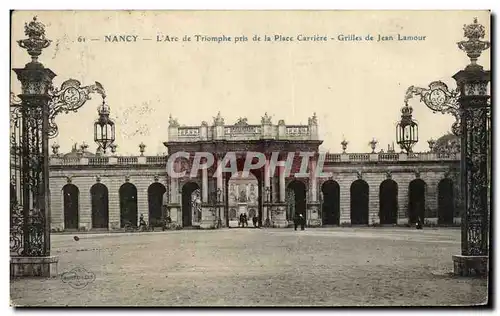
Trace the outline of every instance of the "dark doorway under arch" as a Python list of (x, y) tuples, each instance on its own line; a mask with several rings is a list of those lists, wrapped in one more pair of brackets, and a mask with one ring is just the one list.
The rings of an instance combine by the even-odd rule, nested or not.
[(419, 218), (423, 224), (425, 217), (425, 197), (426, 185), (425, 181), (419, 179), (415, 179), (410, 182), (409, 187), (409, 223), (412, 224), (416, 223)]
[(192, 225), (192, 211), (193, 213), (192, 206), (192, 195), (195, 190), (199, 190), (200, 189), (198, 184), (194, 182), (188, 182), (183, 185), (182, 190), (182, 226), (185, 227), (191, 227)]
[(151, 184), (148, 188), (148, 211), (149, 217), (148, 219), (149, 223), (158, 223), (162, 220), (163, 216), (162, 212), (163, 202), (163, 197), (166, 191), (165, 187), (162, 183), (156, 182)]
[(79, 213), (79, 190), (77, 186), (72, 184), (66, 184), (63, 188), (63, 192), (64, 226), (65, 229), (78, 229)]
[(109, 219), (108, 189), (105, 185), (100, 183), (96, 183), (90, 188), (92, 209), (91, 213), (92, 221), (92, 228), (108, 229)]
[(322, 215), (323, 225), (339, 225), (340, 221), (340, 187), (337, 181), (329, 180), (324, 182), (321, 189), (323, 194)]
[(305, 220), (307, 220), (306, 215), (306, 185), (302, 181), (294, 180), (288, 184), (288, 188), (289, 192), (293, 192), (293, 197), (294, 201), (288, 201), (288, 203), (293, 203), (293, 210), (291, 207), (291, 213), (289, 210), (289, 220), (293, 220), (296, 214), (302, 214)]
[(351, 208), (350, 212), (351, 216), (351, 225), (367, 225), (369, 216), (369, 187), (367, 183), (362, 179), (358, 179), (351, 184), (350, 191), (350, 204)]
[(379, 216), (381, 224), (397, 224), (398, 212), (398, 186), (395, 181), (390, 179), (386, 179), (381, 183), (379, 191)]
[(454, 187), (453, 182), (450, 178), (445, 178), (440, 181), (438, 185), (438, 224), (442, 224), (449, 225), (453, 224), (454, 210)]
[(136, 186), (132, 184), (127, 182), (122, 185), (119, 190), (120, 204), (120, 224), (123, 229), (126, 225), (130, 225), (134, 227), (138, 225), (137, 202), (137, 191)]

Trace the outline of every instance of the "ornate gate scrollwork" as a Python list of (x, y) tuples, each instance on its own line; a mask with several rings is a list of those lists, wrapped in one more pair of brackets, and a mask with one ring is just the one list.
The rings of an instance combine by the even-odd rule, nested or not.
[(101, 95), (104, 100), (106, 96), (103, 86), (99, 82), (95, 82), (93, 85), (81, 87), (81, 84), (78, 80), (72, 79), (64, 81), (60, 88), (55, 88), (52, 86), (50, 91), (52, 98), (49, 110), (49, 138), (55, 138), (58, 134), (58, 128), (55, 122), (55, 119), (58, 114), (62, 112), (66, 113), (75, 112), (84, 105), (86, 101), (91, 99), (90, 94), (97, 93)]

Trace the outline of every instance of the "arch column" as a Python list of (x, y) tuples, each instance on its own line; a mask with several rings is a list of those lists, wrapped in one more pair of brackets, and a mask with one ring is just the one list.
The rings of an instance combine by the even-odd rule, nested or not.
[(313, 227), (321, 226), (321, 221), (319, 211), (319, 207), (317, 187), (317, 182), (318, 180), (316, 176), (317, 161), (317, 157), (315, 156), (310, 159), (310, 177), (309, 175), (310, 190), (311, 194), (308, 203), (308, 211), (307, 222), (308, 226)]

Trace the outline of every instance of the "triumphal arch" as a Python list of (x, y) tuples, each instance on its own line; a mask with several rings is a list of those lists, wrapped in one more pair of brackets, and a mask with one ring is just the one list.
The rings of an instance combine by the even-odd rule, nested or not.
[[(167, 164), (167, 213), (170, 218), (184, 227), (190, 226), (203, 228), (232, 227), (237, 226), (239, 214), (246, 214), (249, 219), (256, 217), (259, 225), (266, 227), (285, 227), (291, 224), (295, 214), (303, 214), (310, 226), (321, 225), (317, 186), (318, 182), (315, 176), (319, 147), (323, 141), (318, 139), (318, 127), (316, 114), (308, 119), (308, 125), (287, 125), (283, 119), (274, 124), (267, 112), (261, 119), (260, 125), (248, 123), (246, 118), (241, 118), (232, 124), (227, 124), (219, 112), (210, 125), (205, 121), (199, 126), (180, 126), (177, 120), (169, 117), (168, 142), (163, 143), (168, 149), (169, 160)], [(245, 175), (244, 168), (250, 152), (262, 154), (265, 160), (262, 167), (250, 169)], [(197, 153), (203, 153), (215, 157), (205, 168), (193, 171)], [(221, 166), (227, 167), (227, 155), (233, 155), (236, 165), (229, 171)], [(175, 176), (168, 172), (169, 164), (173, 164), (172, 169), (176, 171)], [(304, 170), (311, 171), (309, 176), (304, 175)], [(202, 163), (206, 163), (211, 159), (202, 158)], [(284, 161), (289, 162), (287, 171)], [(300, 170), (301, 176), (297, 177)]]

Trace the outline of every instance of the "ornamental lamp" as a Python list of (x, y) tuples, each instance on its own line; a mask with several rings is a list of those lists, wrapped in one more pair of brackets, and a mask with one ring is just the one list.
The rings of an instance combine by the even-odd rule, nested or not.
[(105, 103), (105, 99), (103, 97), (103, 102), (101, 106), (98, 107), (99, 118), (95, 121), (94, 126), (94, 140), (102, 149), (105, 154), (107, 149), (112, 145), (115, 140), (115, 124), (112, 119), (109, 118), (110, 111), (110, 107)]
[(396, 141), (400, 148), (408, 153), (411, 153), (413, 147), (418, 141), (418, 125), (416, 121), (412, 117), (413, 108), (406, 103), (406, 105), (401, 108), (401, 119), (398, 123), (396, 127)]

